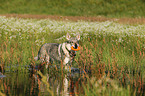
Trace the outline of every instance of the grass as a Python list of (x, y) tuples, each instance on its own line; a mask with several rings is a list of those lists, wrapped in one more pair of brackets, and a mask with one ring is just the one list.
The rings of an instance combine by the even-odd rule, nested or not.
[[(85, 94), (86, 95), (92, 95), (96, 94), (101, 95), (108, 95), (112, 96), (117, 95), (121, 96), (126, 94), (126, 96), (131, 95), (144, 95), (145, 86), (144, 84), (145, 78), (144, 74), (145, 66), (145, 37), (144, 39), (145, 33), (145, 29), (144, 25), (133, 25), (119, 24), (111, 21), (101, 22), (87, 22), (81, 21), (77, 22), (73, 22), (57, 21), (45, 19), (41, 20), (33, 19), (28, 19), (12, 18), (0, 17), (0, 64), (3, 64), (6, 70), (22, 72), (27, 72), (27, 69), (30, 64), (35, 64), (33, 57), (36, 56), (39, 49), (42, 44), (51, 42), (57, 43), (61, 43), (65, 41), (64, 37), (68, 31), (72, 36), (80, 32), (81, 38), (80, 42), (81, 50), (77, 54), (77, 56), (72, 66), (80, 68), (83, 70), (86, 69), (92, 71), (90, 78), (87, 74), (84, 74), (84, 78), (87, 78), (87, 84), (84, 84), (83, 91), (84, 91), (81, 95)], [(42, 82), (46, 83), (45, 81)]]
[[(144, 75), (144, 66), (145, 60), (144, 53), (143, 42), (139, 44), (139, 40), (131, 42), (128, 44), (117, 42), (118, 41), (112, 42), (109, 39), (111, 38), (103, 38), (100, 40), (95, 40), (94, 43), (92, 43), (93, 41), (91, 40), (87, 42), (91, 43), (86, 46), (86, 41), (81, 51), (80, 52), (80, 56), (76, 61), (78, 65), (80, 68), (84, 68), (90, 70), (94, 70), (92, 71), (93, 77), (91, 78), (89, 78), (90, 85), (84, 87), (86, 88), (85, 94), (87, 95), (91, 94), (93, 95), (98, 94), (108, 95), (108, 94), (112, 96), (113, 95), (122, 96), (127, 95), (125, 96), (134, 95), (138, 95), (145, 94), (140, 92), (142, 91), (143, 92), (144, 81), (143, 77), (144, 79), (143, 73)], [(123, 88), (124, 86), (125, 88), (125, 89)], [(100, 37), (95, 37), (98, 38)], [(125, 90), (130, 90), (128, 91)]]
[(144, 10), (145, 12), (145, 4), (144, 0), (130, 0), (132, 1), (121, 0), (117, 1), (113, 0), (82, 0), (84, 1), (80, 0), (52, 0), (54, 1), (48, 0), (42, 0), (44, 1), (36, 0), (15, 0), (11, 1), (11, 0), (4, 1), (6, 0), (2, 0), (0, 6), (0, 13), (3, 14), (13, 14), (11, 13), (20, 14), (46, 14), (53, 15), (72, 16), (98, 16), (117, 17), (144, 17), (145, 15)]

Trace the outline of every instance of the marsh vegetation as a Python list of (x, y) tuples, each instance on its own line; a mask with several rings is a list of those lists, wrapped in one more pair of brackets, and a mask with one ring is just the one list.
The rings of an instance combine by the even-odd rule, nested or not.
[[(136, 25), (120, 24), (113, 21), (97, 22), (77, 21), (79, 22), (62, 21), (58, 21), (46, 19), (31, 19), (11, 18), (1, 17), (0, 18), (0, 64), (1, 70), (6, 77), (0, 79), (0, 94), (5, 95), (13, 95), (17, 96), (22, 95), (64, 95), (62, 94), (88, 95), (86, 96), (92, 95), (119, 96), (137, 95), (141, 96), (145, 95), (145, 74), (145, 25)], [(34, 74), (30, 73), (30, 65), (32, 64), (37, 67), (38, 62), (35, 62), (34, 59), (41, 45), (45, 43), (60, 43), (65, 42), (65, 37), (66, 33), (69, 33), (73, 36), (80, 32), (81, 37), (80, 44), (81, 50), (77, 52), (77, 55), (71, 67), (79, 69), (80, 72), (73, 74), (63, 70), (63, 66), (59, 68), (55, 67), (50, 68), (47, 73), (42, 74), (41, 72), (36, 70)], [(51, 64), (54, 65), (62, 65), (60, 64)]]

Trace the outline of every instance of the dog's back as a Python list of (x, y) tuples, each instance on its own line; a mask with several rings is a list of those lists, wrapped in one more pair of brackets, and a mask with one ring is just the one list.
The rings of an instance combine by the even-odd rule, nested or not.
[(47, 43), (43, 45), (42, 45), (38, 53), (38, 60), (41, 60), (41, 62), (47, 61), (48, 62), (53, 63), (53, 61), (61, 62), (59, 61), (61, 61), (61, 57), (59, 55), (59, 51), (58, 53), (59, 48), (58, 50), (60, 44), (54, 43)]

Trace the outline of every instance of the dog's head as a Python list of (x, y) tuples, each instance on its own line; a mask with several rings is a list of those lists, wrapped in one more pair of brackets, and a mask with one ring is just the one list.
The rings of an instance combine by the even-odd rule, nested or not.
[(69, 40), (65, 43), (67, 43), (67, 46), (66, 46), (68, 50), (70, 50), (77, 51), (80, 47), (79, 46), (80, 34), (79, 34), (75, 37), (71, 37), (67, 32), (66, 39)]

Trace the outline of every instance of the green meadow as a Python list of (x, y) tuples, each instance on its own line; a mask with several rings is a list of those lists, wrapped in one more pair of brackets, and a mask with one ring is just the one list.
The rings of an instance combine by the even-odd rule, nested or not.
[(43, 2), (40, 0), (1, 0), (0, 7), (0, 14), (43, 14), (52, 15), (71, 16), (98, 16), (117, 17), (145, 17), (145, 1), (143, 0), (52, 0), (43, 0)]
[[(0, 17), (0, 59), (0, 63), (3, 69), (4, 66), (6, 72), (10, 71), (11, 72), (21, 72), (23, 73), (28, 72), (29, 65), (34, 64), (32, 65), (37, 65), (33, 58), (37, 55), (39, 48), (45, 43), (61, 43), (66, 41), (65, 37), (66, 33), (70, 33), (71, 36), (74, 36), (79, 33), (81, 36), (80, 44), (81, 50), (77, 52), (77, 55), (73, 63), (72, 67), (79, 68), (82, 70), (91, 70), (91, 75), (84, 74), (83, 78), (88, 82), (83, 85), (83, 92), (79, 91), (80, 95), (84, 94), (87, 96), (99, 94), (98, 95), (116, 96), (114, 95), (121, 96), (144, 95), (145, 69), (145, 25), (134, 25), (120, 24), (112, 21), (100, 22), (92, 22), (80, 21), (76, 22), (64, 21), (58, 21), (46, 19), (39, 19), (41, 20), (33, 19), (9, 18), (4, 17)], [(62, 74), (62, 71), (53, 70), (54, 74)], [(51, 88), (47, 86), (48, 92), (52, 92)]]

